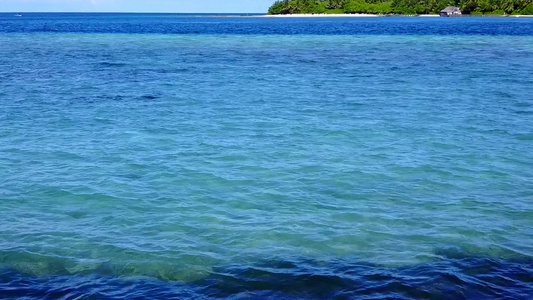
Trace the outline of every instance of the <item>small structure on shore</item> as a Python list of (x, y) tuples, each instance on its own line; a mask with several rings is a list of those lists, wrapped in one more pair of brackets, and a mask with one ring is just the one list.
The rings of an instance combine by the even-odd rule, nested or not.
[(440, 16), (442, 17), (457, 16), (462, 15), (462, 14), (461, 10), (457, 7), (452, 6), (448, 6), (440, 12)]

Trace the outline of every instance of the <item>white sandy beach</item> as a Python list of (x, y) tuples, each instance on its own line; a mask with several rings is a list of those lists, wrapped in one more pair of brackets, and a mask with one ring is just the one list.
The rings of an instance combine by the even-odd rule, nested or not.
[[(329, 18), (333, 17), (354, 18), (363, 18), (382, 17), (386, 17), (391, 15), (367, 14), (284, 14), (282, 15), (266, 15), (244, 16), (247, 17), (272, 18)], [(533, 17), (533, 15), (464, 15), (462, 16), (454, 16), (457, 17), (507, 17), (528, 18)], [(425, 14), (423, 15), (394, 15), (392, 16), (411, 17), (440, 17), (440, 15), (434, 14)]]

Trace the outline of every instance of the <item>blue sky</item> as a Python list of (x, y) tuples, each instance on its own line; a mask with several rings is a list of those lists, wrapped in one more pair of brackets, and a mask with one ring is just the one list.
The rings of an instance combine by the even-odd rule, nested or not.
[(256, 12), (261, 13), (265, 13), (274, 0), (0, 0), (0, 11), (9, 12), (178, 12), (189, 13), (194, 12), (203, 13), (207, 13), (211, 12), (216, 13), (251, 13)]

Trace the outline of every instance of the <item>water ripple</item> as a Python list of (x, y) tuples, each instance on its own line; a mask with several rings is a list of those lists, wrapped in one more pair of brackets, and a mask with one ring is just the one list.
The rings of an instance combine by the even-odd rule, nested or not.
[[(524, 298), (531, 290), (533, 163), (532, 143), (533, 119), (521, 112), (531, 110), (533, 40), (530, 36), (394, 35), (341, 36), (325, 35), (189, 35), (58, 33), (0, 33), (0, 72), (2, 76), (0, 100), (0, 265), (2, 269), (0, 297), (73, 298), (186, 297), (348, 298), (358, 296), (370, 298)], [(514, 28), (531, 21), (441, 20), (439, 24), (506, 24)], [(390, 25), (424, 21), (380, 18)]]

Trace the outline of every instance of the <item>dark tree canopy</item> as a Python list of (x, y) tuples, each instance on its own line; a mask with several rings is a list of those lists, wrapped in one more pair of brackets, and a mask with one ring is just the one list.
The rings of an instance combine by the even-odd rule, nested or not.
[(419, 14), (438, 13), (447, 6), (457, 6), (466, 14), (525, 14), (529, 15), (533, 14), (533, 0), (284, 0), (276, 1), (270, 8), (268, 12), (270, 14), (331, 13), (360, 13), (383, 14), (393, 13), (400, 14)]

